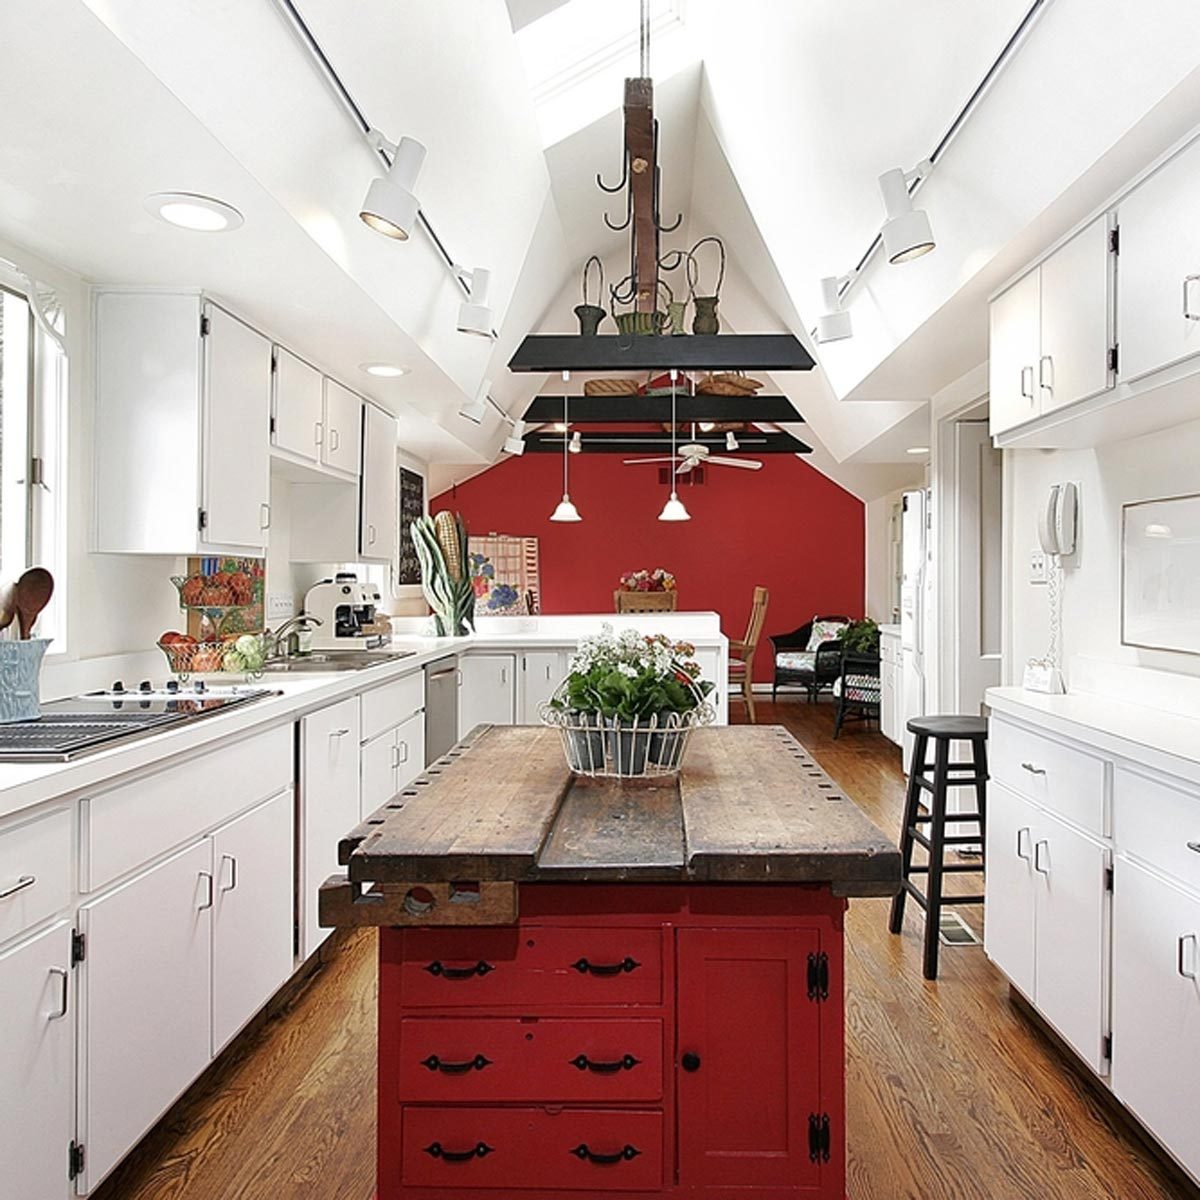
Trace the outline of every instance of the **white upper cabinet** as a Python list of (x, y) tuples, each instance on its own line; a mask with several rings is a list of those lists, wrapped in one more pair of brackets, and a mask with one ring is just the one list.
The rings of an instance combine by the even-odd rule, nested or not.
[(1023, 277), (993, 301), (990, 311), (989, 388), (990, 430), (994, 434), (1022, 424), (1038, 415), (1036, 372), (1039, 355), (1040, 273), (1035, 269)]
[(398, 500), (397, 496), (398, 476), (396, 457), (397, 425), (395, 417), (370, 403), (363, 405), (360, 553), (364, 559), (391, 561), (395, 554), (397, 531)]
[(349, 476), (358, 476), (360, 467), (360, 436), (363, 400), (334, 379), (326, 378), (324, 382), (324, 427), (320, 458), (323, 465)]
[(1132, 381), (1200, 352), (1200, 221), (1200, 141), (1168, 161), (1121, 202), (1119, 210), (1121, 228), (1118, 291), (1120, 322), (1120, 376), (1123, 382)]
[(275, 350), (275, 362), (272, 419), (272, 446), (311, 463), (319, 463), (323, 434), (324, 382), (320, 372), (284, 348), (277, 346)]
[(97, 340), (95, 450), (96, 550), (115, 553), (208, 554), (218, 551), (263, 553), (269, 521), (269, 419), (271, 398), (270, 341), (198, 294), (100, 291), (95, 302)]

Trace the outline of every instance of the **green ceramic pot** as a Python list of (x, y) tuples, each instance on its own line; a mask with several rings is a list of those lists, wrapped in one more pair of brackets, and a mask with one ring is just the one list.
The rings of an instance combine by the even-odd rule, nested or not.
[(615, 316), (619, 334), (634, 336), (655, 336), (659, 334), (666, 324), (667, 319), (666, 314), (659, 312), (628, 312)]
[(719, 296), (704, 297), (696, 296), (693, 301), (695, 308), (692, 330), (695, 335), (712, 335), (718, 333), (720, 325), (717, 310)]

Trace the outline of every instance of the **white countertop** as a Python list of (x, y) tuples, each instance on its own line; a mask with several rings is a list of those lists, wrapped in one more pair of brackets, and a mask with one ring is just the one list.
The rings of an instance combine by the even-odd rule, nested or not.
[(1200, 716), (1184, 715), (1083, 692), (1054, 695), (1030, 692), (1018, 687), (989, 688), (985, 699), (994, 710), (1036, 724), (1039, 728), (1085, 742), (1113, 755), (1155, 767), (1166, 772), (1200, 782)]

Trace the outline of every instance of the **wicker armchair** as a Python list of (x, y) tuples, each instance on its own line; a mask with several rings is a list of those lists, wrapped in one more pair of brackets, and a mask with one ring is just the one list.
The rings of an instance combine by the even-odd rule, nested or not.
[[(831, 689), (841, 670), (842, 643), (836, 639), (826, 640), (814, 651), (808, 650), (814, 622), (810, 621), (790, 633), (770, 636), (774, 655), (774, 670), (772, 697), (774, 701), (780, 688), (797, 687), (805, 690), (811, 702), (815, 702), (821, 691)], [(840, 615), (816, 616), (815, 621), (849, 624), (851, 619)]]
[(835, 741), (839, 736), (846, 719), (879, 720), (881, 705), (881, 661), (878, 652), (873, 654), (846, 652), (843, 647), (839, 676), (834, 686), (837, 704), (833, 734)]

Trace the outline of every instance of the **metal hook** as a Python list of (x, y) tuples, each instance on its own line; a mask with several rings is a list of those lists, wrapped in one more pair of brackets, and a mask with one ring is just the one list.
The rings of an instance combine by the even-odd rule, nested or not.
[(606, 212), (603, 217), (606, 226), (611, 230), (616, 231), (622, 231), (630, 226), (632, 219), (632, 190), (627, 195), (627, 210), (625, 220), (619, 224), (614, 224), (610, 219)]
[(616, 194), (625, 188), (628, 182), (629, 164), (629, 155), (627, 151), (624, 156), (623, 170), (623, 174), (620, 182), (615, 186), (610, 187), (604, 183), (600, 172), (597, 172), (596, 179), (597, 186), (603, 191), (609, 194)]

